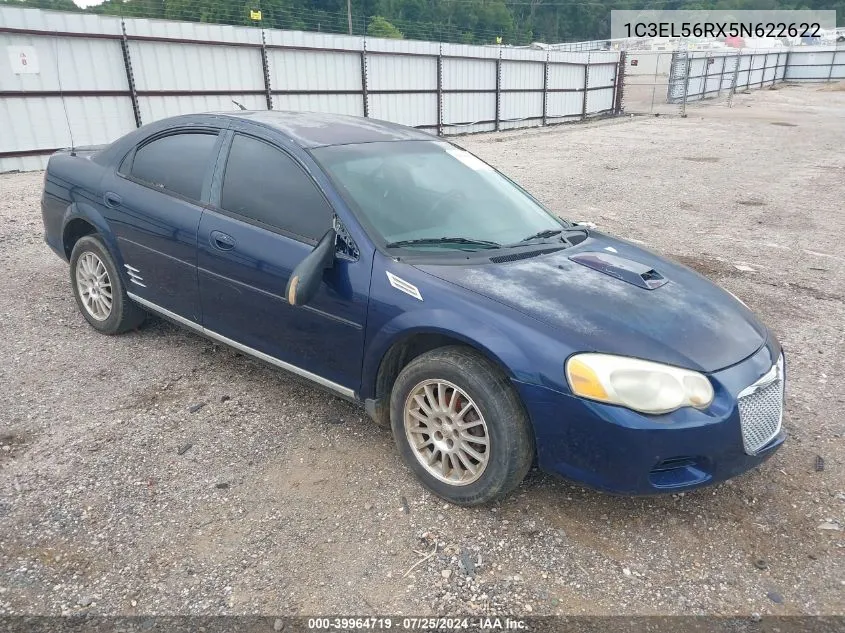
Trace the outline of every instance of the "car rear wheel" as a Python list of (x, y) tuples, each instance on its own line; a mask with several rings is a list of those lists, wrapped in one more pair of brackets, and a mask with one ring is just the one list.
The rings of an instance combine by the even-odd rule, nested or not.
[(129, 300), (112, 258), (102, 243), (97, 237), (89, 235), (78, 239), (72, 251), (70, 261), (70, 278), (78, 308), (90, 325), (100, 332), (106, 334), (118, 334), (137, 328), (143, 322), (145, 315), (143, 310)]
[(448, 501), (461, 505), (478, 505), (502, 497), (518, 486), (531, 466), (533, 455), (533, 440), (529, 421), (517, 395), (502, 372), (486, 359), (469, 348), (455, 346), (437, 349), (419, 356), (404, 368), (395, 382), (391, 396), (391, 423), (395, 441), (405, 462), (427, 488)]

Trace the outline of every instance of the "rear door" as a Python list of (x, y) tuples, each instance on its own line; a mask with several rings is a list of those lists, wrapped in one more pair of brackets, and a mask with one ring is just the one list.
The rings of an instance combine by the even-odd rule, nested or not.
[(309, 254), (321, 236), (332, 227), (334, 212), (327, 199), (300, 160), (281, 147), (246, 133), (228, 133), (232, 141), (221, 157), (217, 172), (222, 174), (212, 196), (212, 203), (203, 214), (198, 235), (198, 268), (204, 327), (216, 334), (272, 358), (279, 364), (349, 395), (359, 387), (368, 286), (372, 263), (353, 256), (340, 255), (332, 269), (326, 271), (318, 295), (305, 307), (292, 307), (284, 297), (286, 284), (294, 268)]
[(129, 283), (127, 291), (183, 318), (199, 323), (201, 318), (197, 276), (197, 232), (204, 204), (208, 201), (213, 167), (219, 148), (220, 130), (212, 128), (172, 129), (145, 140), (125, 157), (116, 174), (107, 177), (104, 186), (103, 202), (116, 235)]

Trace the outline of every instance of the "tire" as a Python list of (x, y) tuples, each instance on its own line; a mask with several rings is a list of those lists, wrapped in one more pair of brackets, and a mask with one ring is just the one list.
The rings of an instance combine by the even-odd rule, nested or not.
[(75, 244), (70, 259), (70, 279), (78, 309), (91, 326), (99, 332), (108, 335), (120, 334), (138, 328), (144, 321), (146, 314), (142, 309), (128, 299), (123, 283), (111, 256), (99, 238), (92, 235), (81, 237)]
[(533, 434), (528, 417), (516, 393), (503, 373), (484, 357), (467, 347), (449, 346), (428, 352), (416, 358), (401, 371), (392, 389), (390, 406), (391, 426), (398, 449), (406, 464), (429, 490), (450, 502), (465, 506), (480, 505), (505, 496), (518, 486), (530, 469), (534, 454)]

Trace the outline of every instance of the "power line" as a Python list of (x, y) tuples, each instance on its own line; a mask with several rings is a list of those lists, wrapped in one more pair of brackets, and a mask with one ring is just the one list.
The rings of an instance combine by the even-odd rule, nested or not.
[[(157, 14), (152, 6), (113, 0), (81, 12), (88, 14), (119, 15), (130, 18), (166, 19), (208, 24), (228, 24), (236, 26), (313, 31), (342, 34), (348, 33), (350, 21), (353, 35), (364, 36), (373, 16), (352, 15), (350, 20), (346, 11), (333, 11), (299, 7), (262, 6), (263, 20), (249, 21), (250, 5), (199, 8), (194, 15), (183, 10), (169, 11), (165, 3), (164, 14)], [(546, 31), (530, 23), (517, 7), (531, 6), (530, 2), (522, 0), (504, 1), (504, 6), (515, 10), (509, 13), (507, 22), (499, 28), (467, 24), (449, 17), (454, 6), (476, 3), (478, 0), (444, 0), (430, 4), (430, 9), (447, 17), (447, 21), (420, 21), (388, 16), (383, 16), (400, 31), (406, 39), (421, 39), (471, 44), (495, 43), (526, 44), (536, 40), (535, 33)], [(606, 6), (602, 2), (579, 0), (552, 0), (534, 6), (541, 10), (545, 8), (568, 8)], [(684, 4), (676, 0), (651, 0), (647, 5)], [(563, 39), (553, 37), (553, 42)], [(255, 2), (256, 8), (261, 5)]]
[[(273, 22), (281, 23), (282, 28), (300, 25), (311, 27), (324, 27), (319, 30), (328, 32), (335, 30), (341, 33), (346, 29), (346, 12), (313, 11), (291, 8), (272, 13)], [(400, 29), (417, 34), (428, 35), (435, 39), (441, 34), (458, 33), (465, 33), (481, 37), (495, 38), (508, 32), (504, 29), (484, 29), (476, 27), (470, 28), (457, 24), (425, 22), (417, 22), (400, 19), (388, 20)], [(244, 14), (239, 11), (230, 11), (227, 13), (215, 12), (210, 16), (197, 16), (200, 20), (190, 20), (186, 15), (157, 16), (153, 19), (172, 19), (204, 24), (219, 23), (228, 23), (235, 26), (252, 27), (257, 28), (261, 26), (268, 27), (266, 18), (260, 22), (244, 23)], [(353, 17), (353, 24), (362, 36), (369, 19), (361, 17)], [(153, 17), (140, 13), (136, 13), (126, 18), (143, 19)], [(215, 22), (202, 21), (203, 17), (211, 17)], [(110, 15), (104, 12), (99, 15)], [(332, 24), (332, 18), (336, 19)]]

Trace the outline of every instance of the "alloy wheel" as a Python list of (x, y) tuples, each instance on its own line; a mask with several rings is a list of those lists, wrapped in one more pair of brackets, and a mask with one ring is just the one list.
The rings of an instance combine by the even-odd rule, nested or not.
[(488, 464), (490, 452), (490, 438), (486, 422), (474, 401), (458, 386), (448, 381), (437, 379), (430, 379), (421, 382), (412, 389), (406, 400), (404, 410), (404, 426), (408, 442), (415, 457), (428, 473), (443, 482), (457, 486), (467, 485), (475, 481), (482, 475)]
[(79, 257), (76, 267), (76, 279), (78, 291), (85, 309), (89, 315), (98, 321), (105, 321), (111, 314), (113, 302), (111, 281), (106, 268), (101, 259), (94, 252), (86, 251)]

